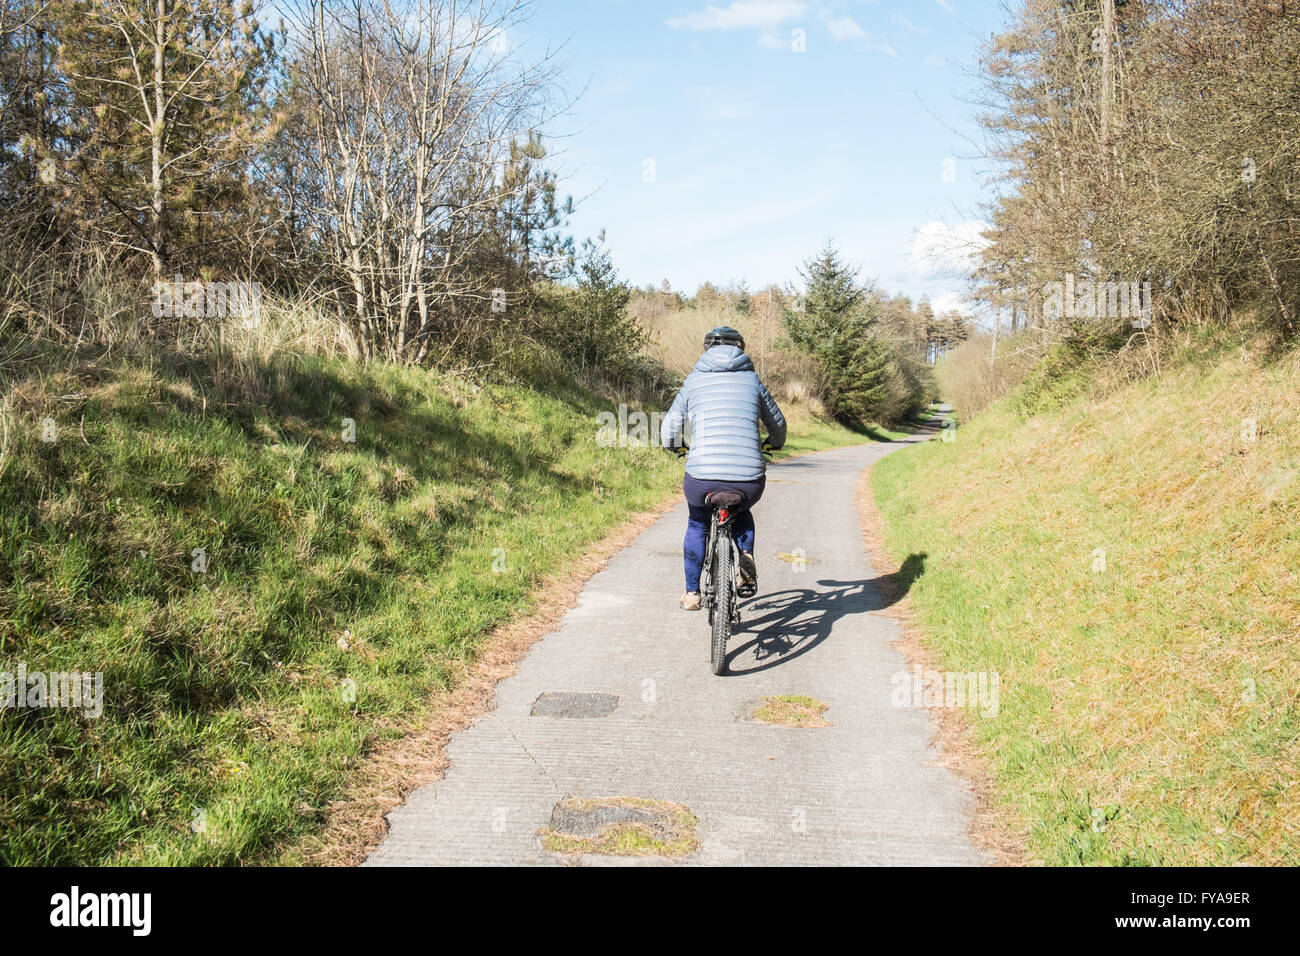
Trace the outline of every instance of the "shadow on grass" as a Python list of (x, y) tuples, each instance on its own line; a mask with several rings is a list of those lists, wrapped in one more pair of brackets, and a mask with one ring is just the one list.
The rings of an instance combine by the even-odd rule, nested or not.
[[(57, 418), (61, 442), (43, 442), (34, 428), (17, 434), (0, 477), (0, 666), (12, 659), (104, 671), (105, 709), (95, 721), (70, 708), (21, 709), (0, 724), (0, 863), (69, 864), (164, 856), (198, 862), (240, 862), (312, 823), (300, 806), (320, 807), (338, 794), (343, 770), (320, 756), (314, 738), (367, 748), (394, 713), (412, 713), (416, 691), (444, 677), (489, 621), (512, 610), (519, 579), (467, 572), (478, 543), (468, 531), (483, 523), (584, 501), (601, 460), (583, 449), (596, 435), (596, 414), (609, 401), (573, 388), (483, 387), (411, 370), (302, 357), (274, 360), (176, 355), (160, 349), (146, 356), (46, 354), (1, 381), (23, 421)], [(235, 820), (209, 848), (190, 843), (189, 813), (209, 800), (225, 801)], [(366, 681), (374, 702), (347, 709), (336, 688), (345, 673)], [(347, 626), (369, 641), (364, 657), (341, 658), (332, 636)], [(214, 563), (197, 575), (191, 548), (201, 543)], [(357, 422), (356, 444), (343, 441), (343, 418)], [(263, 782), (258, 793), (240, 791), (251, 778)], [(452, 613), (462, 601), (476, 614)]]
[[(344, 363), (310, 360), (291, 365), (259, 363), (253, 372), (262, 392), (252, 402), (247, 394), (234, 394), (214, 408), (209, 394), (206, 415), (217, 415), (239, 428), (255, 443), (267, 444), (266, 420), (271, 412), (275, 428), (287, 442), (315, 441), (317, 448), (343, 448), (341, 434), (345, 417), (356, 421), (356, 450), (366, 450), (420, 478), (482, 482), (505, 476), (512, 478), (543, 470), (555, 484), (567, 489), (577, 486), (570, 476), (547, 465), (554, 448), (522, 448), (485, 434), (481, 423), (462, 415), (447, 401), (430, 401), (425, 395), (397, 384), (378, 392), (374, 376), (350, 376), (355, 367)], [(191, 360), (187, 364), (187, 377), (210, 378), (210, 369)], [(203, 412), (201, 401), (184, 398), (173, 392), (172, 397), (190, 413)], [(577, 393), (569, 389), (563, 403), (577, 409), (581, 402)]]
[[(52, 556), (73, 531), (88, 547), (80, 607), (49, 580), (55, 572), (52, 558), (39, 568), (40, 581), (25, 623), (33, 630), (83, 630), (114, 621), (116, 605), (124, 599), (152, 602), (136, 676), (115, 700), (119, 713), (220, 713), (253, 690), (274, 661), (294, 659), (303, 622), (318, 618), (363, 619), (385, 606), (392, 598), (392, 575), (410, 561), (428, 561), (452, 528), (473, 527), (506, 507), (492, 498), (493, 488), (528, 479), (576, 496), (587, 486), (552, 463), (559, 449), (504, 423), (493, 434), (490, 415), (465, 411), (410, 373), (325, 360), (268, 361), (246, 358), (236, 370), (226, 359), (157, 354), (147, 378), (131, 363), (69, 365), (65, 356), (49, 356), (50, 369), (73, 375), (84, 389), (88, 438), (59, 445), (33, 443), (27, 479), (0, 481), (6, 500), (3, 518), (38, 530), (30, 539)], [(119, 538), (113, 499), (123, 500), (161, 526), (185, 528), (206, 515), (221, 537), (207, 539), (221, 559), (219, 570), (203, 582), (244, 603), (257, 598), (256, 613), (246, 614), (238, 640), (211, 641), (209, 621), (189, 618), (196, 585), (188, 552), (162, 553), (145, 574), (132, 564), (137, 547)], [(278, 443), (305, 446), (298, 459), (284, 459), (300, 476), (283, 482), (277, 494), (286, 512), (270, 519), (264, 507), (248, 507), (219, 482), (223, 467), (236, 460), (250, 468), (247, 484), (262, 493), (280, 469), (258, 466)], [(344, 566), (323, 574), (286, 563), (295, 520), (315, 509), (327, 528), (310, 542), (316, 564), (347, 557), (364, 541), (375, 552), (367, 567)], [(422, 484), (438, 493), (436, 517), (386, 515), (381, 527), (371, 528), (352, 507), (361, 492), (391, 505), (406, 488)], [(316, 468), (331, 453), (355, 458), (357, 471), (406, 469), (410, 485), (354, 490), (352, 475)], [(73, 526), (42, 517), (41, 501), (87, 500), (91, 516)], [(194, 439), (181, 480), (164, 481), (156, 448), (174, 448)], [(590, 410), (593, 418), (599, 400), (569, 388), (562, 407)], [(356, 444), (342, 441), (343, 418), (356, 420)], [(254, 583), (269, 576), (277, 586), (259, 590)], [(111, 464), (106, 480), (89, 478)]]

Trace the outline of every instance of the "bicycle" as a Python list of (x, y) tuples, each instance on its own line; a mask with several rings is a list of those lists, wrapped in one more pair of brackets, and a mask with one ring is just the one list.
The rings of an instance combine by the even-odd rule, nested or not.
[[(701, 576), (701, 605), (707, 611), (711, 632), (711, 670), (716, 677), (726, 672), (726, 648), (733, 626), (740, 623), (737, 589), (738, 550), (731, 532), (731, 526), (746, 497), (742, 493), (734, 491), (715, 491), (706, 496), (705, 502), (713, 507), (709, 536)], [(719, 535), (725, 533), (726, 547), (718, 547)], [(714, 582), (725, 582), (725, 586), (717, 587)]]
[[(719, 489), (706, 495), (705, 502), (713, 508), (701, 575), (700, 593), (702, 609), (707, 611), (711, 632), (711, 670), (716, 677), (726, 673), (726, 647), (733, 629), (741, 620), (738, 606), (737, 569), (739, 562), (739, 552), (731, 530), (735, 517), (744, 507), (747, 498), (741, 491)], [(761, 451), (766, 458), (771, 458), (772, 446), (764, 439)], [(726, 547), (718, 547), (719, 536), (725, 532)], [(677, 454), (683, 456), (690, 449), (684, 446)], [(726, 582), (725, 587), (714, 586), (719, 581)]]

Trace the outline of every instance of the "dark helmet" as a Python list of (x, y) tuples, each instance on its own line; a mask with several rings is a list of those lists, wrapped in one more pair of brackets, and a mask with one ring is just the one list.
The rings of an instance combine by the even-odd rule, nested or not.
[(745, 348), (744, 340), (740, 332), (730, 327), (723, 326), (712, 329), (704, 338), (704, 346), (706, 350), (717, 345), (735, 345), (743, 352)]

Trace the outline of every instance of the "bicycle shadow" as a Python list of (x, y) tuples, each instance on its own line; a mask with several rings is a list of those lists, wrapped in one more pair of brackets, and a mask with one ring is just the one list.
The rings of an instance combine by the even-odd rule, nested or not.
[[(907, 558), (896, 572), (858, 581), (819, 580), (817, 590), (806, 588), (788, 589), (758, 596), (741, 605), (742, 623), (737, 635), (753, 632), (752, 637), (728, 653), (727, 674), (737, 676), (758, 673), (780, 665), (811, 651), (830, 636), (837, 621), (847, 616), (881, 610), (897, 602), (924, 572), (925, 553), (914, 553)], [(741, 661), (747, 654), (753, 665)]]

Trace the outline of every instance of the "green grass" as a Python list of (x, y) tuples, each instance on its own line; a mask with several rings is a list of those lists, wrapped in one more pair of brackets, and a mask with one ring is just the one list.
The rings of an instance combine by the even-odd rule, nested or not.
[[(1027, 836), (1031, 857), (1052, 864), (1300, 864), (1297, 675), (1300, 670), (1300, 432), (1293, 405), (1300, 358), (1237, 345), (1231, 350), (1170, 363), (1162, 377), (1090, 392), (1074, 379), (1054, 389), (1036, 381), (979, 415), (949, 443), (931, 441), (888, 457), (873, 470), (872, 485), (892, 554), (927, 556), (910, 592), (924, 636), (948, 671), (998, 671), (1002, 698), (996, 718), (975, 720), (974, 733), (994, 767), (998, 800)], [(1245, 417), (1258, 422), (1255, 441), (1242, 437)]]
[(753, 714), (754, 719), (764, 723), (785, 725), (799, 727), (823, 727), (830, 726), (830, 722), (823, 716), (828, 707), (826, 703), (806, 695), (770, 695), (760, 698)]
[(832, 420), (813, 417), (805, 414), (798, 413), (792, 415), (789, 424), (789, 438), (786, 446), (773, 457), (775, 461), (791, 455), (868, 441), (887, 442), (900, 441), (908, 437), (910, 433), (891, 429), (872, 423), (862, 425), (846, 426)]
[[(322, 807), (340, 794), (367, 753), (425, 710), (494, 627), (530, 611), (537, 583), (636, 511), (658, 503), (680, 483), (681, 464), (659, 449), (600, 448), (595, 416), (615, 403), (559, 386), (547, 395), (518, 386), (475, 386), (423, 371), (297, 357), (290, 362), (234, 374), (228, 365), (107, 363), (58, 372), (50, 362), (32, 362), (22, 378), (4, 382), (8, 410), (0, 434), (0, 671), (103, 671), (105, 708), (99, 719), (62, 709), (0, 711), (0, 862), (11, 864), (229, 864), (267, 858), (320, 825)], [(807, 421), (792, 429), (789, 453), (863, 440), (840, 426)], [(40, 423), (50, 417), (57, 427), (57, 442), (42, 442)], [(356, 441), (344, 441), (344, 419), (355, 420)], [(207, 569), (195, 572), (195, 549), (202, 548)]]

